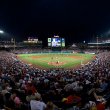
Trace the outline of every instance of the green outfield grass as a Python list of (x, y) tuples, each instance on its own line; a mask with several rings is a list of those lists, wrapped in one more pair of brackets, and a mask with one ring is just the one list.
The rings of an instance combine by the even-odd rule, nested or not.
[(27, 63), (34, 66), (45, 69), (56, 68), (66, 68), (64, 69), (79, 67), (77, 66), (81, 66), (81, 64), (85, 64), (93, 59), (95, 55), (90, 54), (86, 54), (72, 53), (68, 54), (70, 53), (56, 53), (58, 54), (54, 53), (56, 54), (52, 53), (42, 53), (40, 54), (21, 54), (17, 55), (20, 60), (25, 62), (26, 63)]

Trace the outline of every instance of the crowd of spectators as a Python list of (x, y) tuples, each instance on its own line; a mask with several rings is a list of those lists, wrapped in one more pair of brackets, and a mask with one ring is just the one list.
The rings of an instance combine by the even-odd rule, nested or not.
[(109, 109), (110, 105), (110, 52), (103, 52), (98, 54), (93, 61), (85, 65), (84, 65), (78, 69), (64, 70), (66, 69), (58, 69), (42, 70), (29, 65), (22, 62), (22, 61), (18, 60), (16, 54), (15, 54), (8, 52), (4, 51), (0, 52), (0, 107), (1, 109), (12, 110), (102, 110)]
[(36, 47), (32, 47), (34, 48), (31, 47), (29, 48), (17, 48), (14, 50), (15, 49), (11, 49), (11, 52), (14, 53), (18, 54), (25, 53), (23, 54), (28, 53), (44, 53), (51, 52), (51, 49), (44, 49)]

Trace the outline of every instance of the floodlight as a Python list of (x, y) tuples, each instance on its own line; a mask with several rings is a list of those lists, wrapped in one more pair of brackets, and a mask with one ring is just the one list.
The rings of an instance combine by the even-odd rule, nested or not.
[(0, 30), (0, 34), (3, 34), (5, 32), (2, 30)]

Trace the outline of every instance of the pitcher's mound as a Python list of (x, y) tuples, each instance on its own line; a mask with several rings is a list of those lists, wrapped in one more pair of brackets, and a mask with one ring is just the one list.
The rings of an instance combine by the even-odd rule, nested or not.
[(65, 64), (65, 62), (48, 62), (49, 65), (57, 66), (61, 66)]

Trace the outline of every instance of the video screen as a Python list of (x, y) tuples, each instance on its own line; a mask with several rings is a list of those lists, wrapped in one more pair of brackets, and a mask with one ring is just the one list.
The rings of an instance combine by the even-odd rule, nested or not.
[(50, 43), (52, 43), (52, 47), (61, 47), (61, 38), (52, 38), (52, 42)]

